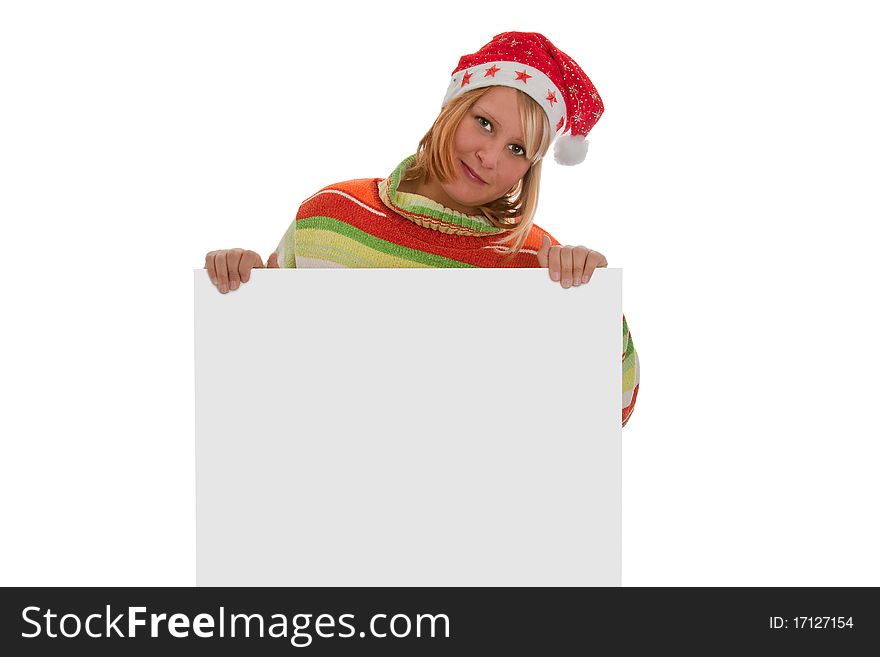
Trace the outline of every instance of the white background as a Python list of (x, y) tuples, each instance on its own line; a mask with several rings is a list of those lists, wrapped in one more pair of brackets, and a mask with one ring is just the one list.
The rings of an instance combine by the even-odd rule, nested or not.
[[(192, 274), (208, 250), (238, 246), (271, 253), (304, 198), (331, 181), (387, 175), (428, 129), (459, 58), (506, 29), (540, 31), (579, 61), (607, 104), (584, 165), (545, 165), (538, 221), (564, 243), (589, 245), (624, 270), (624, 305), (642, 361), (642, 392), (624, 436), (624, 585), (880, 585), (878, 434), (872, 411), (878, 356), (874, 258), (878, 212), (878, 47), (868, 2), (599, 3), (441, 2), (432, 10), (388, 0), (382, 3), (206, 2), (4, 2), (0, 11), (0, 206), (5, 277), (2, 332), (2, 434), (0, 584), (192, 585), (195, 579)], [(252, 379), (229, 381), (230, 400), (272, 364), (255, 362)]]

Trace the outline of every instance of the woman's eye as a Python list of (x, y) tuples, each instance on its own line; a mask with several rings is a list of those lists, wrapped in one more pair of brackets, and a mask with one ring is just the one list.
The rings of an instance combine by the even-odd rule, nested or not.
[(478, 122), (481, 127), (491, 129), (491, 123), (483, 117), (477, 117)]
[(511, 144), (509, 147), (511, 151), (514, 155), (521, 156), (525, 156), (525, 149), (521, 146), (517, 144)]

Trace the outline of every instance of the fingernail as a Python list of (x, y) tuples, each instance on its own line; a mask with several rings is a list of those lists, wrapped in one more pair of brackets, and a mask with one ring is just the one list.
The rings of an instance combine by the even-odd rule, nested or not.
[(562, 283), (562, 287), (565, 288), (569, 288), (571, 285), (571, 279), (563, 279)]
[(590, 277), (586, 277), (584, 280), (584, 284), (585, 284), (589, 283), (590, 279)]
[(230, 281), (230, 290), (236, 290), (238, 287), (238, 282), (236, 281)]
[(560, 273), (558, 272), (552, 272), (551, 275), (552, 280), (555, 281), (559, 281), (560, 277)]
[(581, 278), (576, 276), (573, 280), (573, 285), (575, 286), (579, 286), (581, 283)]
[(220, 292), (223, 293), (227, 293), (228, 291), (227, 285), (222, 283), (220, 285)]

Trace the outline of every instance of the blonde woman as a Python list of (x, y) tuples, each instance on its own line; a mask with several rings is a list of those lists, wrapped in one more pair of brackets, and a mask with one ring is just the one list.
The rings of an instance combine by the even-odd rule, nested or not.
[[(205, 265), (213, 284), (224, 294), (248, 281), (252, 268), (377, 267), (544, 267), (552, 280), (567, 288), (588, 283), (595, 269), (608, 266), (603, 254), (583, 246), (564, 246), (532, 222), (537, 205), (542, 161), (555, 137), (557, 162), (577, 165), (586, 155), (586, 135), (602, 114), (603, 103), (591, 81), (575, 62), (539, 33), (502, 33), (474, 54), (463, 56), (452, 76), (439, 116), (419, 144), (416, 154), (403, 160), (387, 178), (354, 180), (327, 186), (303, 202), (294, 221), (264, 265), (259, 253), (237, 249), (208, 252)], [(639, 385), (639, 361), (624, 317), (623, 324), (623, 425), (627, 422), (634, 407)]]

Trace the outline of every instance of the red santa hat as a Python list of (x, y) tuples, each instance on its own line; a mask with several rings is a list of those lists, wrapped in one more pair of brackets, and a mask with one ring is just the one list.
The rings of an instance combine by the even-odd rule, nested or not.
[(475, 53), (461, 57), (443, 101), (443, 107), (454, 98), (470, 90), (493, 85), (509, 86), (525, 92), (543, 108), (557, 136), (554, 152), (557, 163), (568, 165), (578, 164), (584, 160), (588, 145), (586, 136), (604, 112), (604, 105), (594, 85), (574, 60), (556, 47), (544, 36), (538, 33), (506, 32), (497, 36)]

